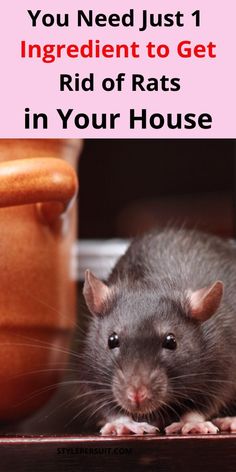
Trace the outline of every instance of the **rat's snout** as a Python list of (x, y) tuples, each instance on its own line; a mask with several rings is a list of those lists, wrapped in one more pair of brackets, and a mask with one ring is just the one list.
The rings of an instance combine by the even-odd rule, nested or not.
[(143, 403), (148, 397), (148, 390), (146, 386), (142, 385), (138, 387), (129, 386), (127, 390), (127, 397), (131, 404), (137, 407)]
[(166, 401), (167, 389), (167, 378), (165, 372), (159, 368), (153, 369), (148, 368), (147, 364), (140, 363), (140, 365), (134, 364), (122, 369), (117, 369), (114, 374), (112, 387), (113, 395), (118, 404), (125, 410), (132, 414), (142, 414), (144, 415), (152, 412), (161, 407), (161, 401)]

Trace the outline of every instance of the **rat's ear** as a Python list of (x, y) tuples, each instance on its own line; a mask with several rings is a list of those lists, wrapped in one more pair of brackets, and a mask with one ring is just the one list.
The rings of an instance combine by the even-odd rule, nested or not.
[(223, 295), (224, 288), (224, 284), (220, 281), (216, 281), (213, 285), (194, 291), (188, 290), (188, 297), (190, 305), (190, 311), (191, 317), (195, 319), (203, 322), (210, 318), (215, 313), (219, 306)]
[(108, 286), (98, 279), (90, 270), (85, 270), (85, 281), (83, 289), (83, 294), (87, 305), (89, 309), (92, 314), (100, 314), (103, 309), (105, 303), (111, 291)]

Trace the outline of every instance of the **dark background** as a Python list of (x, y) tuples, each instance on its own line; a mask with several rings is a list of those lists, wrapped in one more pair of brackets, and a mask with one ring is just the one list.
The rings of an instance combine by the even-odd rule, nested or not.
[(80, 221), (79, 233), (81, 238), (95, 238), (128, 237), (144, 231), (155, 225), (163, 226), (169, 223), (178, 225), (183, 224), (188, 227), (196, 227), (226, 236), (232, 236), (235, 232), (235, 167), (234, 140), (85, 140), (83, 153), (80, 160), (79, 171), (80, 188), (79, 201)]

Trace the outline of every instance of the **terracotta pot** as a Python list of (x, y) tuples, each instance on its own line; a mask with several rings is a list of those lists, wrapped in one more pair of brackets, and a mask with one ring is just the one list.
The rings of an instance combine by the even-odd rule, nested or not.
[(73, 140), (0, 140), (0, 360), (0, 421), (6, 421), (20, 418), (34, 411), (46, 402), (62, 376), (68, 357), (68, 351), (71, 334), (75, 325), (76, 307), (75, 284), (70, 275), (70, 259), (71, 247), (76, 235), (76, 217), (74, 200), (77, 192), (76, 163), (81, 147), (81, 141)]

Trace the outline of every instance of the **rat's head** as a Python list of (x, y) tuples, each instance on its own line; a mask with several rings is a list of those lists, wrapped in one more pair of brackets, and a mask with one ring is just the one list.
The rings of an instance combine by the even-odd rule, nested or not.
[(219, 281), (208, 287), (194, 291), (188, 290), (185, 294), (171, 293), (167, 295), (164, 291), (142, 287), (125, 288), (124, 284), (110, 287), (96, 278), (90, 271), (86, 271), (84, 294), (87, 305), (93, 316), (88, 339), (88, 346), (91, 351), (94, 362), (94, 369), (93, 374), (98, 380), (104, 371), (104, 382), (110, 381), (112, 396), (117, 406), (132, 415), (145, 415), (158, 411), (163, 407), (178, 401), (187, 400), (189, 386), (199, 385), (199, 378), (204, 363), (205, 343), (204, 332), (202, 326), (216, 311), (220, 303), (223, 291), (223, 284)]

